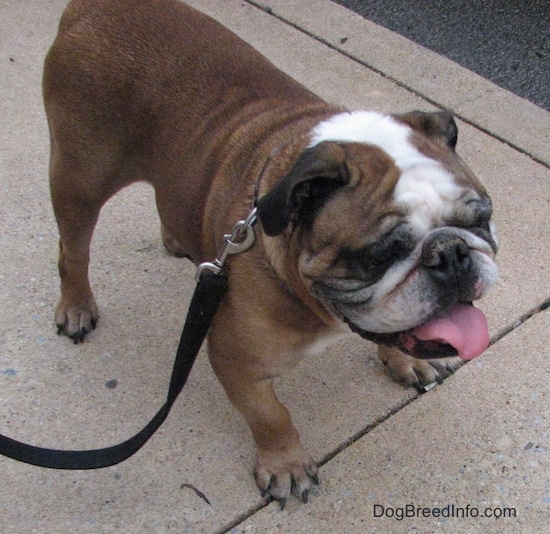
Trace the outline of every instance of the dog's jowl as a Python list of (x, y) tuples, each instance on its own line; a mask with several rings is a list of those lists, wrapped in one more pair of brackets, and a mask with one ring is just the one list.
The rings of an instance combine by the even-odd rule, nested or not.
[(224, 234), (257, 203), (259, 222), (253, 247), (245, 253), (229, 258), (230, 285), (209, 332), (208, 347), (211, 364), (227, 394), (248, 423), (257, 446), (256, 481), (262, 493), (284, 502), (292, 492), (306, 502), (311, 487), (317, 483), (317, 465), (302, 446), (289, 413), (276, 397), (272, 381), (302, 358), (336, 339), (358, 334), (379, 344), (379, 354), (395, 378), (407, 384), (424, 384), (446, 376), (460, 359), (475, 358), (489, 343), (485, 316), (471, 304), (485, 294), (498, 275), (493, 259), (498, 247), (491, 221), (491, 202), (484, 188), (455, 152), (457, 129), (451, 114), (415, 112), (393, 115), (362, 111), (348, 111), (329, 104), (274, 67), (263, 56), (218, 23), (176, 0), (73, 0), (64, 12), (58, 35), (46, 59), (43, 86), (51, 137), (50, 192), (59, 228), (61, 296), (54, 316), (60, 332), (80, 342), (100, 318), (88, 278), (90, 242), (102, 205), (118, 190), (141, 179), (154, 186), (164, 242), (169, 251), (198, 263), (216, 258)]

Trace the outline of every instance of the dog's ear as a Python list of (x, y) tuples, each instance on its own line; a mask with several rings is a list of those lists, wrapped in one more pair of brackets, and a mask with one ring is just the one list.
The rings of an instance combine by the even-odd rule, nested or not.
[(312, 219), (316, 211), (327, 199), (334, 192), (348, 182), (349, 174), (345, 162), (345, 153), (342, 146), (334, 142), (323, 142), (304, 151), (286, 176), (268, 193), (258, 200), (257, 212), (265, 233), (270, 236), (280, 235), (287, 227), (293, 217), (302, 223)]
[(446, 111), (427, 113), (429, 112), (414, 111), (409, 113), (398, 115), (398, 119), (412, 127), (414, 129), (419, 130), (428, 136), (441, 138), (448, 146), (454, 150), (457, 143), (458, 129), (455, 121), (451, 113)]

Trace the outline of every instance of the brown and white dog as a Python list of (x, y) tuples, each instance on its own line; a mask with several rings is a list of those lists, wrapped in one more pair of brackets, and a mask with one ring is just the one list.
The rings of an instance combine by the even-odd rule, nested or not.
[(487, 327), (483, 314), (471, 306), (493, 283), (498, 273), (493, 260), (497, 247), (491, 221), (491, 201), (480, 183), (455, 152), (457, 128), (448, 112), (391, 115), (362, 111), (349, 112), (328, 104), (269, 63), (263, 56), (215, 21), (176, 0), (71, 0), (63, 16), (57, 37), (46, 59), (43, 90), (51, 135), (50, 192), (60, 232), (61, 298), (54, 317), (60, 331), (79, 342), (95, 325), (99, 314), (88, 280), (90, 240), (102, 206), (118, 190), (141, 179), (154, 185), (164, 245), (177, 256), (189, 256), (196, 264), (216, 258), (226, 232), (247, 215), (257, 198), (259, 223), (253, 248), (229, 259), (231, 283), (208, 335), (210, 361), (229, 398), (247, 421), (257, 445), (256, 482), (262, 492), (284, 502), (292, 492), (305, 501), (312, 486), (317, 483), (317, 465), (301, 445), (288, 411), (276, 398), (272, 381), (304, 356), (320, 350), (330, 341), (357, 333), (380, 344), (379, 354), (396, 378), (408, 384), (429, 382), (449, 374), (458, 359), (475, 357), (487, 346)]

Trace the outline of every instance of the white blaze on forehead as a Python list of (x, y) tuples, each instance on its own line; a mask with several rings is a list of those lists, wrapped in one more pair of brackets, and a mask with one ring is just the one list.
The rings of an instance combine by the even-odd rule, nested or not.
[(311, 147), (325, 141), (364, 143), (378, 147), (391, 157), (402, 173), (395, 187), (394, 196), (396, 203), (407, 208), (411, 225), (420, 232), (428, 231), (435, 223), (451, 213), (453, 204), (461, 194), (459, 186), (454, 182), (453, 177), (439, 162), (422, 154), (410, 141), (411, 127), (397, 121), (390, 116), (375, 112), (357, 111), (338, 114), (318, 124), (312, 131)]

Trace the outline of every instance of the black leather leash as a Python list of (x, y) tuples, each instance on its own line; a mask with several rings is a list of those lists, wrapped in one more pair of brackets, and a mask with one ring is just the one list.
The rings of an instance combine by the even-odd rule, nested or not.
[(227, 255), (243, 252), (253, 244), (255, 238), (253, 229), (256, 219), (255, 208), (245, 221), (239, 221), (235, 226), (232, 234), (225, 235), (225, 242), (220, 256), (212, 263), (200, 264), (197, 274), (197, 285), (189, 309), (177, 351), (166, 402), (149, 423), (136, 435), (120, 444), (102, 449), (75, 451), (43, 448), (20, 442), (0, 434), (0, 454), (28, 464), (55, 469), (82, 470), (102, 468), (117, 464), (127, 459), (138, 451), (152, 436), (166, 419), (173, 405), (184, 386), (222, 298), (228, 287), (228, 271), (223, 267)]

